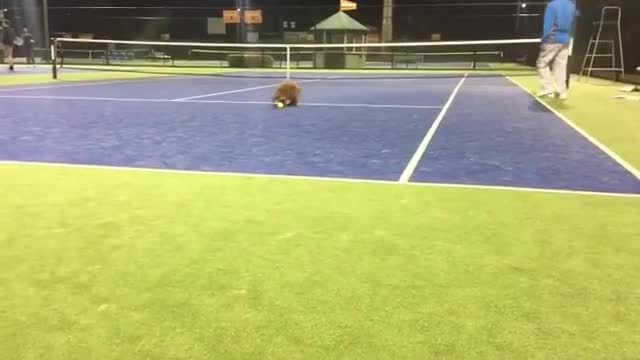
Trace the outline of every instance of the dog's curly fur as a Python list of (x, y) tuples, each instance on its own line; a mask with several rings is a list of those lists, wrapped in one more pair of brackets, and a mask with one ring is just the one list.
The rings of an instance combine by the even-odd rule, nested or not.
[(301, 92), (301, 89), (299, 85), (291, 81), (286, 81), (281, 84), (277, 88), (273, 97), (273, 102), (281, 102), (287, 105), (292, 105), (294, 106), (298, 104)]

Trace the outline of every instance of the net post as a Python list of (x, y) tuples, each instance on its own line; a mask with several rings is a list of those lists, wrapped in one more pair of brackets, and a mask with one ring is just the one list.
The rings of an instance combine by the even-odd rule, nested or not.
[(286, 77), (288, 81), (291, 77), (291, 73), (290, 75), (291, 70), (290, 61), (291, 52), (291, 48), (290, 46), (286, 46)]
[(477, 69), (477, 50), (474, 50), (473, 53), (472, 65), (472, 69), (475, 70)]
[(57, 52), (56, 50), (57, 42), (55, 38), (51, 38), (50, 41), (51, 60), (52, 66), (52, 76), (54, 80), (58, 78), (57, 69)]

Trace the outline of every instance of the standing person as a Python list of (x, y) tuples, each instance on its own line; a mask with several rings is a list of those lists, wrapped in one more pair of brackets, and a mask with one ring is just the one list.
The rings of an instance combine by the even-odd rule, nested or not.
[(559, 98), (563, 100), (567, 98), (567, 89), (566, 85), (567, 73), (567, 63), (569, 55), (569, 49), (572, 32), (576, 14), (576, 6), (574, 0), (552, 0), (547, 6), (545, 11), (542, 41), (539, 57), (537, 61), (537, 66), (540, 78), (542, 89), (537, 96), (551, 96), (554, 92), (554, 83), (555, 85), (555, 91)]
[(23, 46), (27, 63), (28, 64), (35, 64), (35, 60), (33, 54), (33, 45), (35, 42), (27, 27), (24, 27), (22, 36), (23, 42)]
[(5, 27), (2, 34), (2, 42), (3, 52), (5, 59), (9, 66), (9, 71), (14, 71), (14, 63), (13, 54), (14, 42), (16, 37), (15, 32), (11, 24), (6, 24), (9, 25)]

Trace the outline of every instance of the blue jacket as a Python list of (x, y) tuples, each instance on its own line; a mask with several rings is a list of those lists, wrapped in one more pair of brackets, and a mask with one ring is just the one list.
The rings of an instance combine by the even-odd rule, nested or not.
[(573, 31), (576, 13), (576, 6), (573, 0), (552, 0), (547, 6), (544, 17), (544, 24), (542, 42), (545, 43), (552, 43), (569, 44)]

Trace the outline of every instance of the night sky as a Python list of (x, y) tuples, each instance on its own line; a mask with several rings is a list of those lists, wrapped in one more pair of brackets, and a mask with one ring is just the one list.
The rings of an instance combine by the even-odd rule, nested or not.
[[(207, 17), (219, 17), (223, 9), (232, 9), (236, 7), (235, 0), (141, 0), (49, 0), (51, 22), (54, 30), (62, 32), (90, 32), (102, 36), (116, 38), (156, 38), (162, 32), (170, 32), (175, 39), (202, 39), (208, 37), (203, 28)], [(431, 33), (438, 32), (451, 39), (505, 38), (520, 35), (524, 36), (530, 23), (538, 20), (534, 18), (542, 12), (544, 6), (532, 4), (528, 8), (531, 18), (523, 19), (522, 33), (514, 35), (518, 5), (512, 0), (494, 0), (497, 5), (483, 6), (465, 6), (468, 0), (445, 1), (421, 0), (395, 0), (395, 30), (397, 41), (427, 39)], [(299, 30), (306, 30), (338, 10), (338, 0), (237, 0), (242, 2), (242, 8), (262, 8), (264, 21), (259, 31), (270, 34), (283, 32), (282, 21), (295, 21)], [(382, 0), (358, 0), (359, 10), (348, 13), (362, 23), (375, 29), (381, 28)], [(90, 9), (98, 6), (103, 8)]]

